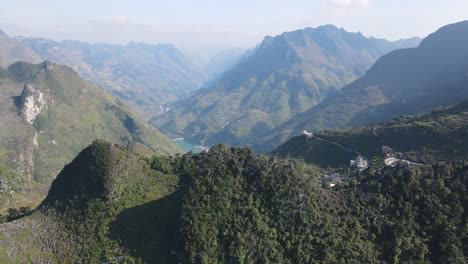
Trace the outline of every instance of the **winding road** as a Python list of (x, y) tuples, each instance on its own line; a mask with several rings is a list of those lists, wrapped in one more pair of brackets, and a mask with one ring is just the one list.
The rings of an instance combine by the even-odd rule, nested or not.
[(398, 165), (398, 164), (402, 164), (413, 165), (420, 166), (424, 165), (424, 164), (412, 162), (407, 160), (394, 158), (388, 158), (384, 160), (385, 165), (387, 166), (394, 167)]

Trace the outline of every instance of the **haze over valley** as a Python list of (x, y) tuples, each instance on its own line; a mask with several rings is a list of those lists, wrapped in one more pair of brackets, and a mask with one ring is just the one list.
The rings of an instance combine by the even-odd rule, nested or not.
[(218, 2), (206, 0), (194, 2), (140, 1), (47, 1), (7, 1), (0, 5), (0, 263), (468, 263), (468, 31), (467, 2), (455, 0), (448, 5), (439, 1), (316, 0)]

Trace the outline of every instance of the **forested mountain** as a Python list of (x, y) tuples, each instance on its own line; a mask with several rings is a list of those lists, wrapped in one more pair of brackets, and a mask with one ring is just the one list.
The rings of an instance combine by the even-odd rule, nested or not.
[(5, 68), (17, 61), (22, 61), (34, 63), (38, 63), (42, 61), (41, 57), (29, 48), (22, 46), (20, 42), (17, 39), (11, 38), (4, 33), (4, 32), (0, 30), (0, 67)]
[(93, 263), (119, 262), (132, 263), (144, 262), (173, 263), (463, 263), (468, 261), (466, 215), (468, 203), (466, 197), (468, 162), (440, 163), (430, 166), (385, 168), (381, 172), (367, 171), (348, 185), (332, 190), (320, 188), (318, 178), (320, 170), (297, 161), (284, 161), (271, 157), (255, 155), (251, 150), (216, 146), (206, 153), (169, 157), (144, 158), (105, 142), (94, 142), (60, 173), (53, 184), (46, 199), (38, 209), (26, 216), (18, 212), (10, 212), (8, 223), (0, 224), (0, 262)]
[(33, 206), (38, 204), (44, 196), (51, 182), (58, 172), (84, 148), (98, 138), (121, 144), (142, 154), (151, 155), (155, 153), (164, 154), (174, 154), (180, 150), (170, 140), (153, 128), (132, 115), (122, 101), (111, 94), (82, 79), (71, 68), (48, 62), (33, 64), (17, 62), (5, 69), (0, 69), (0, 211), (8, 207)]
[(386, 55), (379, 59), (363, 77), (340, 90), (336, 95), (329, 97), (313, 108), (292, 118), (275, 130), (266, 142), (259, 143), (259, 147), (270, 149), (291, 136), (305, 129), (317, 131), (321, 129), (356, 125), (383, 121), (402, 114), (416, 114), (425, 112), (435, 107), (458, 103), (468, 98), (468, 20), (443, 27), (423, 40), (421, 44), (416, 48), (397, 50)]
[(184, 136), (191, 142), (204, 144), (225, 143), (233, 145), (243, 145), (266, 133), (295, 115), (309, 109), (362, 75), (380, 56), (395, 49), (415, 46), (420, 40), (414, 39), (391, 42), (384, 40), (364, 37), (361, 33), (352, 33), (330, 25), (317, 28), (308, 28), (291, 32), (287, 32), (275, 37), (266, 37), (260, 45), (233, 68), (222, 75), (219, 80), (189, 97), (173, 104), (171, 110), (160, 116), (156, 117), (150, 122), (167, 134), (178, 134)]
[(75, 41), (64, 41), (58, 42), (46, 39), (34, 38), (19, 38), (21, 44), (30, 48), (41, 55), (44, 59), (71, 67), (86, 79), (110, 91), (125, 101), (145, 119), (165, 111), (161, 107), (166, 103), (170, 102), (199, 88), (205, 78), (203, 71), (189, 60), (181, 51), (169, 44), (162, 44), (154, 45), (131, 42), (127, 45), (91, 44)]
[[(468, 160), (468, 146), (464, 143), (468, 142), (468, 100), (460, 104), (446, 108), (434, 110), (427, 114), (419, 116), (401, 116), (384, 123), (363, 126), (317, 131), (312, 138), (304, 135), (294, 137), (274, 150), (273, 154), (282, 157), (287, 157), (299, 159), (325, 167), (329, 166), (336, 167), (349, 165), (349, 161), (355, 158), (357, 152), (370, 159), (383, 157), (382, 146), (390, 146), (397, 156), (417, 162), (431, 164), (440, 161), (447, 161)], [(383, 164), (381, 159), (375, 160)], [(345, 146), (348, 150), (339, 146)]]

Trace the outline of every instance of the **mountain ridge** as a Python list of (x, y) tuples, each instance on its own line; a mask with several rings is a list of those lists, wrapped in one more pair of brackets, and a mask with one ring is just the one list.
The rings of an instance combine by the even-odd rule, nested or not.
[(21, 44), (32, 49), (46, 59), (61, 64), (67, 65), (79, 72), (81, 76), (111, 92), (127, 102), (139, 115), (145, 119), (164, 111), (163, 105), (198, 88), (206, 78), (201, 70), (183, 53), (171, 44), (150, 44), (135, 42), (130, 42), (125, 45), (99, 43), (91, 44), (74, 40), (55, 41), (41, 38), (29, 38), (23, 37), (19, 39)]

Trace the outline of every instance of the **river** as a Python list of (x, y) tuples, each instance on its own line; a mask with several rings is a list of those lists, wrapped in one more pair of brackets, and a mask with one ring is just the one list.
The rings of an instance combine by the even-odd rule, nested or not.
[(197, 146), (190, 143), (184, 140), (181, 140), (179, 139), (174, 141), (176, 144), (186, 152), (193, 151), (191, 152), (198, 153), (202, 151), (197, 147)]

